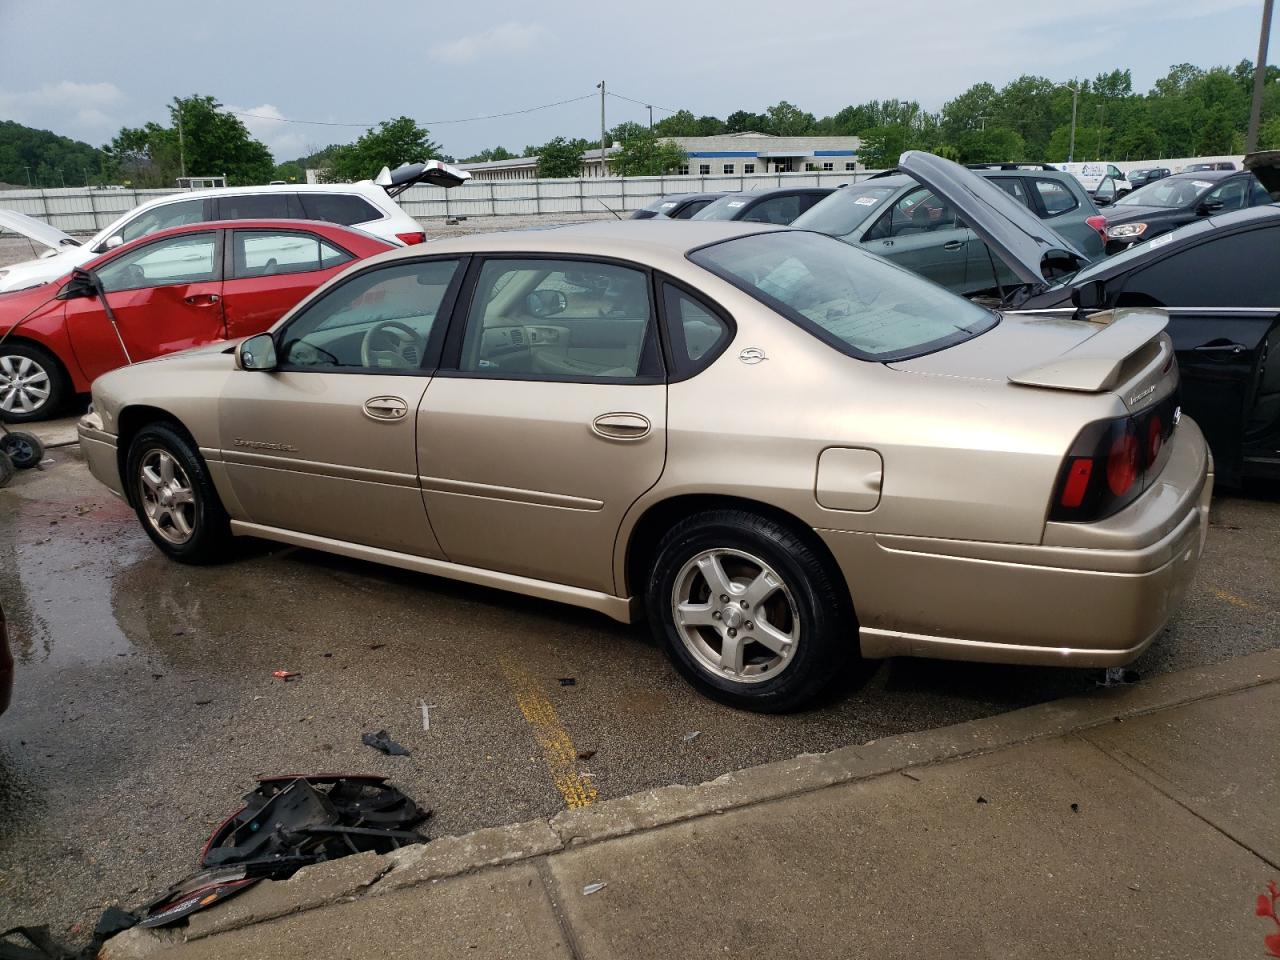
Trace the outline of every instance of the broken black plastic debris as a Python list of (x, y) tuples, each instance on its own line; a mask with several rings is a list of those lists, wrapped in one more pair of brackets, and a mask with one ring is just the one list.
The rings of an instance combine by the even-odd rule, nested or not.
[(560, 686), (572, 686), (576, 685), (576, 678), (572, 677), (562, 677), (558, 679)]
[(362, 737), (362, 742), (366, 745), (388, 755), (399, 756), (410, 756), (410, 750), (391, 739), (388, 732), (384, 729), (373, 733), (365, 733)]

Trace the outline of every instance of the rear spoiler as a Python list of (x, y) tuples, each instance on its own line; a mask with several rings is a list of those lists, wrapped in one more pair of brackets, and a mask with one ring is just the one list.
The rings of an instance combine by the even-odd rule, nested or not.
[(1098, 332), (1052, 361), (1009, 376), (1010, 382), (1022, 385), (1092, 393), (1112, 389), (1120, 382), (1125, 364), (1136, 353), (1146, 346), (1164, 330), (1168, 322), (1168, 315), (1158, 310), (1126, 309), (1098, 313), (1089, 317), (1089, 322), (1100, 325)]
[(384, 188), (390, 197), (395, 198), (414, 185), (423, 184), (447, 188), (455, 187), (472, 178), (470, 173), (455, 166), (436, 160), (430, 160), (423, 162), (402, 164), (393, 171), (384, 166), (373, 182)]

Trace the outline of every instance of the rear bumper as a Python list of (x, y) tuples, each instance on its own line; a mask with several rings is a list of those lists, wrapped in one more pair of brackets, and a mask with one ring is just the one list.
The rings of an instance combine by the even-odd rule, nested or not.
[(117, 451), (117, 437), (103, 430), (101, 420), (96, 413), (90, 412), (81, 418), (77, 425), (77, 431), (81, 451), (92, 475), (119, 496), (125, 497), (123, 484), (120, 473)]
[(1140, 655), (1161, 632), (1180, 605), (1193, 578), (1206, 537), (1212, 484), (1211, 460), (1202, 435), (1194, 423), (1185, 417), (1161, 480), (1125, 510), (1100, 524), (1074, 525), (1067, 531), (1046, 529), (1046, 545), (999, 544), (818, 530), (845, 574), (858, 615), (862, 653), (869, 657), (914, 656), (1020, 664), (1102, 667), (1126, 664)]

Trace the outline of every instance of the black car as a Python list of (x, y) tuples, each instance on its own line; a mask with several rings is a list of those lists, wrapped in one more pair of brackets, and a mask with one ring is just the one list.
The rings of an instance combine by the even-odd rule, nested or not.
[(1148, 184), (1120, 199), (1107, 211), (1107, 253), (1114, 253), (1134, 244), (1145, 241), (1207, 216), (1269, 203), (1272, 199), (1251, 173), (1244, 171), (1204, 171), (1173, 175)]
[(706, 192), (669, 195), (660, 197), (648, 205), (631, 213), (630, 219), (650, 219), (654, 218), (689, 219), (708, 205), (726, 195), (726, 192)]
[(1018, 312), (1062, 311), (1080, 315), (1122, 307), (1161, 307), (1171, 315), (1168, 328), (1181, 373), (1181, 407), (1199, 423), (1214, 453), (1218, 480), (1233, 486), (1246, 476), (1280, 479), (1280, 207), (1268, 205), (1207, 217), (1083, 269), (1067, 281), (1035, 294), (1018, 304)]
[(1160, 167), (1153, 168), (1140, 168), (1128, 172), (1127, 178), (1133, 190), (1137, 189), (1155, 181), (1169, 177), (1172, 173), (1171, 169)]
[(782, 187), (725, 195), (706, 207), (690, 219), (699, 220), (741, 221), (788, 225), (808, 209), (833, 192), (835, 188), (823, 187)]

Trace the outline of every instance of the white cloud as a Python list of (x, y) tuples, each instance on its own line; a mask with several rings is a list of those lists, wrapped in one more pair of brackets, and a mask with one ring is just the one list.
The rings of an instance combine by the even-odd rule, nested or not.
[(107, 82), (80, 83), (69, 80), (56, 83), (47, 83), (30, 90), (13, 90), (0, 88), (0, 116), (40, 128), (53, 129), (57, 133), (69, 134), (63, 127), (71, 121), (76, 128), (69, 135), (82, 137), (109, 131), (119, 123), (107, 109), (123, 103), (127, 98), (115, 84)]
[[(310, 153), (332, 142), (350, 139), (350, 129), (321, 128), (287, 122), (279, 108), (272, 104), (247, 107), (225, 104), (223, 109), (235, 113), (252, 136), (264, 143), (278, 161), (291, 160)], [(316, 130), (324, 130), (318, 136), (322, 139), (317, 139)]]
[(548, 30), (540, 24), (509, 20), (478, 33), (468, 35), (431, 47), (428, 52), (431, 58), (447, 63), (460, 64), (471, 62), (479, 59), (523, 53), (535, 48), (537, 43), (550, 35)]

